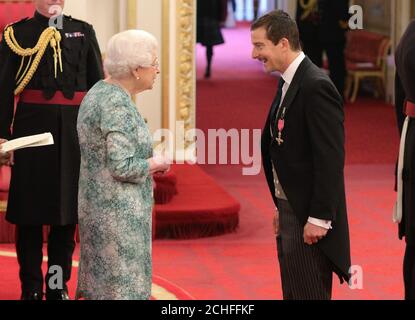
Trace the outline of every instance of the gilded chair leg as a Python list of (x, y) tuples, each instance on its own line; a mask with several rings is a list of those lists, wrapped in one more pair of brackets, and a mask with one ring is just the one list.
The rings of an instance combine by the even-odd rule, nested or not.
[(354, 84), (353, 93), (350, 100), (353, 104), (356, 100), (359, 88), (360, 82), (360, 78), (356, 76), (354, 78)]
[(380, 88), (379, 86), (381, 97), (384, 99), (386, 99), (386, 94), (385, 79), (382, 77), (380, 77), (378, 81)]
[(376, 87), (374, 95), (376, 99), (380, 98), (382, 97), (383, 99), (386, 95), (384, 84), (384, 79), (381, 77), (375, 77), (375, 85)]
[(374, 96), (377, 100), (379, 98), (381, 94), (380, 90), (380, 86), (379, 79), (380, 78), (376, 77), (374, 79), (375, 83)]
[(345, 99), (346, 100), (348, 101), (350, 99), (351, 89), (353, 83), (353, 79), (351, 75), (348, 75), (346, 79), (346, 83), (344, 95)]

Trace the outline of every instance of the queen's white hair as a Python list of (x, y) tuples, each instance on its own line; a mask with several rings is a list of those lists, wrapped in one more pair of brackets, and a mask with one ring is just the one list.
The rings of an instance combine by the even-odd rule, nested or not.
[(146, 31), (140, 30), (128, 30), (115, 35), (110, 39), (108, 44), (104, 62), (104, 67), (109, 76), (116, 78), (124, 78), (129, 76), (131, 72), (139, 67), (149, 67), (153, 63), (154, 55), (158, 47), (158, 43), (155, 37)]

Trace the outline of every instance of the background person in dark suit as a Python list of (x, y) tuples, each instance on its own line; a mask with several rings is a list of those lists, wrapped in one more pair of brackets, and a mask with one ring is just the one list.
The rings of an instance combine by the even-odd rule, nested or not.
[(254, 17), (254, 20), (257, 20), (258, 19), (259, 11), (259, 4), (260, 6), (259, 0), (253, 0)]
[(284, 299), (331, 299), (332, 283), (332, 272), (336, 273), (342, 282), (349, 279), (350, 259), (350, 248), (344, 184), (344, 117), (342, 100), (334, 85), (323, 71), (314, 65), (301, 50), (297, 25), (287, 14), (281, 11), (273, 11), (257, 20), (251, 27), (253, 48), (252, 57), (262, 62), (267, 73), (278, 71), (282, 73), (277, 94), (266, 122), (262, 138), (262, 151), (264, 170), (273, 199), (278, 209), (276, 224), (278, 251)]
[(401, 133), (401, 145), (405, 148), (400, 151), (398, 165), (398, 177), (397, 181), (398, 191), (398, 203), (395, 209), (399, 211), (399, 217), (395, 211), (395, 221), (399, 223), (399, 239), (405, 237), (406, 245), (406, 250), (404, 260), (404, 269), (405, 299), (410, 300), (415, 300), (415, 190), (415, 86), (415, 21), (412, 21), (403, 36), (396, 50), (395, 57), (396, 65), (395, 94), (395, 104), (399, 130)]
[(349, 0), (298, 0), (296, 17), (303, 49), (305, 53), (311, 60), (316, 65), (321, 68), (323, 65), (323, 52), (325, 52), (328, 60), (330, 76), (338, 91), (343, 96), (344, 92), (346, 72), (345, 57), (344, 53), (346, 42), (346, 33), (348, 29), (348, 21), (350, 17), (349, 10)]
[[(0, 138), (11, 139), (47, 132), (52, 132), (55, 144), (47, 147), (25, 149), (14, 152), (14, 158), (6, 218), (9, 222), (16, 225), (17, 232), (16, 249), (20, 269), (19, 274), (21, 283), (23, 300), (42, 300), (44, 283), (46, 283), (46, 300), (69, 300), (66, 284), (71, 276), (72, 256), (75, 245), (75, 232), (78, 219), (77, 212), (78, 182), (80, 162), (80, 154), (76, 126), (79, 106), (88, 89), (103, 77), (101, 56), (93, 27), (85, 22), (66, 16), (62, 17), (63, 29), (54, 29), (49, 26), (51, 5), (64, 6), (64, 0), (34, 0), (36, 11), (33, 17), (13, 24), (6, 28), (0, 47)], [(43, 225), (50, 226), (48, 241), (48, 268), (55, 266), (61, 269), (63, 287), (59, 288), (49, 286), (49, 280), (53, 274), (47, 274), (44, 279), (41, 267), (43, 259)], [(23, 49), (36, 47), (38, 41), (47, 48), (45, 52), (33, 50), (32, 60), (27, 55), (21, 67), (22, 56), (32, 51)], [(14, 116), (14, 95), (20, 95), (20, 99)], [(38, 65), (30, 62), (39, 59)]]
[(211, 78), (211, 69), (214, 52), (213, 47), (225, 43), (221, 30), (221, 27), (227, 19), (227, 0), (198, 0), (197, 5), (197, 43), (199, 43), (206, 47), (206, 52), (207, 64), (205, 74), (205, 78)]

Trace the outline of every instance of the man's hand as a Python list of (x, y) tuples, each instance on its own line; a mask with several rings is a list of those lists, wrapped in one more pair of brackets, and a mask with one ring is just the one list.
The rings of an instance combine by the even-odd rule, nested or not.
[(342, 20), (339, 21), (339, 25), (343, 30), (347, 30), (349, 28), (349, 24), (348, 21)]
[(277, 209), (274, 215), (273, 222), (274, 231), (276, 236), (279, 236), (279, 213)]
[(304, 242), (310, 245), (316, 244), (316, 243), (327, 235), (328, 231), (327, 229), (314, 225), (310, 223), (307, 223), (304, 228), (304, 232), (303, 236), (304, 238)]

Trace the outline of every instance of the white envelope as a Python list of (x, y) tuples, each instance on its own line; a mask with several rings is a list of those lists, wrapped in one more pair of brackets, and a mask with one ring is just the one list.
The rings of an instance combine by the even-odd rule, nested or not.
[(28, 136), (8, 141), (0, 145), (0, 151), (4, 153), (21, 149), (31, 147), (38, 147), (42, 146), (53, 145), (54, 143), (53, 137), (51, 133), (45, 133), (43, 134)]

